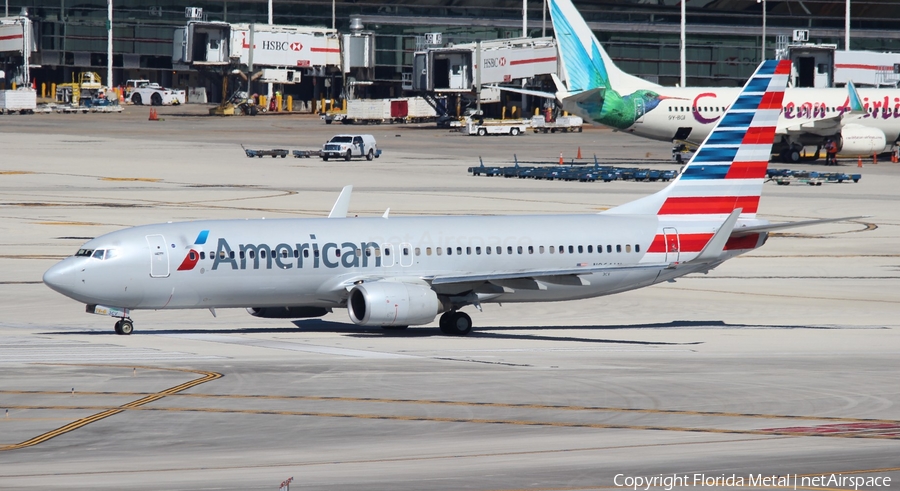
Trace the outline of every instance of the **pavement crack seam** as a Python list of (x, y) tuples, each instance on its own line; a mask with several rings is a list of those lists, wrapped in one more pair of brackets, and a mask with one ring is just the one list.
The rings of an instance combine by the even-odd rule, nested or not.
[(116, 368), (138, 368), (152, 370), (164, 370), (198, 374), (203, 376), (122, 405), (116, 408), (111, 408), (84, 418), (72, 422), (68, 424), (19, 443), (0, 447), (0, 452), (4, 451), (15, 450), (37, 445), (56, 437), (83, 427), (95, 422), (131, 409), (136, 409), (143, 405), (159, 400), (165, 397), (222, 377), (221, 373), (198, 370), (127, 365), (101, 365), (93, 364), (89, 365), (77, 364), (47, 364), (51, 365), (80, 366)]

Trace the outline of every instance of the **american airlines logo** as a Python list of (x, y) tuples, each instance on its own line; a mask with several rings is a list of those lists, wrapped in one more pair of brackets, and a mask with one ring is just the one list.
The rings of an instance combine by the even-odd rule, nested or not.
[[(240, 244), (234, 249), (225, 238), (219, 238), (215, 254), (210, 252), (210, 259), (214, 259), (212, 270), (230, 266), (233, 270), (260, 269), (271, 269), (275, 267), (279, 269), (306, 268), (349, 268), (374, 266), (381, 267), (381, 248), (376, 242), (364, 242), (360, 243), (344, 242), (340, 244), (329, 242), (321, 244), (315, 241), (295, 244), (281, 243), (274, 246), (265, 243), (255, 244)], [(209, 230), (203, 230), (177, 270), (185, 271), (194, 270), (200, 259), (199, 247), (207, 242)]]

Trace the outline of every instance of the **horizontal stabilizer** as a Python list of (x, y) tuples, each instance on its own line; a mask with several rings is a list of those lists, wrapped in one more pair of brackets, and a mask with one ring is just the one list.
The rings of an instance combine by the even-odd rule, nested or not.
[(605, 93), (605, 89), (601, 87), (599, 88), (595, 88), (576, 93), (570, 94), (565, 100), (566, 103), (579, 103), (590, 99), (595, 97), (599, 100), (602, 99)]
[(718, 230), (695, 259), (691, 260), (690, 263), (698, 263), (716, 261), (720, 259), (724, 251), (725, 246), (733, 231), (739, 217), (743, 210), (742, 208), (736, 208), (731, 213)]
[(504, 91), (529, 95), (550, 99), (556, 99), (556, 94), (549, 92), (526, 89), (516, 88), (504, 86), (493, 85), (492, 87)]
[(762, 225), (736, 228), (731, 234), (731, 237), (737, 237), (749, 235), (757, 233), (800, 227), (829, 223), (866, 218), (863, 216), (858, 216), (854, 217), (848, 217), (828, 219), (821, 219), (804, 221)]

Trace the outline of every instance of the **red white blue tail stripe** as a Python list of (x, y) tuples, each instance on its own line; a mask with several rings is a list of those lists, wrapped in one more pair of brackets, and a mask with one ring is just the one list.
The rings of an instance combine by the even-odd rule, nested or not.
[(739, 207), (743, 209), (742, 217), (751, 218), (756, 214), (784, 94), (790, 72), (790, 60), (768, 60), (763, 62), (741, 91), (739, 96), (696, 152), (675, 182), (665, 190), (665, 199), (657, 211), (657, 215), (676, 215), (690, 217), (728, 214)]

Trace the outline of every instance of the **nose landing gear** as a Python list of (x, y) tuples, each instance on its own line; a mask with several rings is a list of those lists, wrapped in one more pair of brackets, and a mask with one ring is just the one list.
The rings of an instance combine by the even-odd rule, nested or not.
[(130, 335), (133, 331), (133, 321), (129, 318), (125, 317), (115, 323), (115, 330), (116, 334), (123, 335)]

